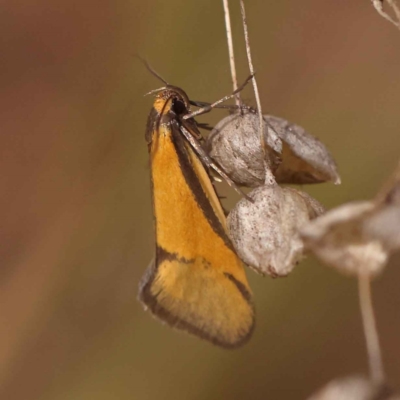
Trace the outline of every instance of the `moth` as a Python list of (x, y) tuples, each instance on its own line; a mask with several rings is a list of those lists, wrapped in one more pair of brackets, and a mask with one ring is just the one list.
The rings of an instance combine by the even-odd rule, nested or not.
[[(148, 120), (145, 138), (149, 148), (156, 244), (155, 256), (142, 279), (139, 289), (139, 299), (152, 314), (172, 327), (188, 332), (225, 348), (235, 348), (245, 343), (251, 335), (254, 325), (254, 310), (251, 291), (245, 273), (243, 264), (236, 254), (227, 233), (224, 213), (208, 172), (210, 168), (215, 170), (232, 185), (230, 178), (211, 160), (200, 145), (201, 135), (193, 116), (210, 110), (213, 106), (190, 101), (187, 95), (181, 88), (168, 84), (152, 92), (157, 94)], [(191, 112), (190, 105), (203, 106), (199, 111)]]

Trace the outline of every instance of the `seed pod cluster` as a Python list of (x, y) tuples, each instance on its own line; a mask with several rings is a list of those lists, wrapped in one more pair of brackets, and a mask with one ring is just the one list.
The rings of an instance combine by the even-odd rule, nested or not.
[(257, 272), (274, 277), (287, 276), (304, 256), (304, 246), (298, 230), (310, 220), (322, 214), (324, 210), (320, 203), (303, 191), (278, 185), (282, 183), (304, 184), (331, 181), (338, 184), (340, 180), (334, 160), (323, 144), (300, 127), (280, 118), (267, 115), (263, 117), (264, 127), (261, 141), (259, 129), (259, 116), (252, 109), (248, 111), (231, 115), (221, 120), (210, 133), (205, 145), (210, 155), (238, 185), (254, 188), (248, 195), (249, 199), (245, 198), (238, 202), (228, 215), (227, 226), (230, 237), (237, 253), (246, 264)]

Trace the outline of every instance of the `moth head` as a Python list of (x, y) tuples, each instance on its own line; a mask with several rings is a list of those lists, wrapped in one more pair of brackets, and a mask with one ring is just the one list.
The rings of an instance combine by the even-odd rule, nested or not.
[(178, 116), (186, 115), (190, 110), (190, 102), (188, 97), (186, 93), (181, 89), (171, 85), (169, 85), (162, 88), (158, 89), (154, 106), (157, 111), (162, 115), (172, 112)]

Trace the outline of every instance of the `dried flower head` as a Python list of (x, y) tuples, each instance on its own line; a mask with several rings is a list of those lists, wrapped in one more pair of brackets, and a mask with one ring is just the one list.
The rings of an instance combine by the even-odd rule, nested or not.
[(250, 192), (249, 196), (254, 202), (244, 199), (240, 200), (229, 214), (227, 221), (228, 231), (233, 244), (240, 258), (248, 265), (263, 275), (268, 274), (274, 277), (285, 276), (290, 272), (303, 256), (303, 244), (298, 233), (298, 228), (323, 212), (323, 207), (314, 199), (305, 193), (295, 189), (286, 187), (282, 188), (276, 184), (259, 187)]
[(237, 113), (224, 118), (215, 127), (207, 139), (206, 146), (211, 157), (221, 165), (231, 178), (238, 184), (250, 187), (256, 187), (265, 183), (265, 163), (270, 167), (278, 183), (292, 183), (296, 184), (317, 183), (329, 181), (339, 184), (340, 180), (335, 163), (330, 153), (322, 143), (299, 126), (290, 123), (284, 119), (268, 115), (264, 116), (264, 135), (266, 147), (264, 152), (260, 144), (258, 116), (251, 110), (241, 114)]
[(302, 228), (301, 235), (306, 246), (310, 249), (324, 262), (347, 274), (356, 275), (362, 273), (374, 276), (381, 272), (390, 254), (400, 248), (400, 196), (399, 181), (395, 180), (372, 201), (353, 202), (338, 207), (317, 218)]
[(392, 390), (385, 385), (376, 384), (362, 376), (351, 376), (337, 379), (330, 382), (316, 393), (308, 399), (311, 400), (385, 400), (400, 400), (400, 398), (392, 392)]
[(365, 271), (372, 275), (378, 274), (382, 269), (387, 260), (387, 253), (379, 241), (375, 240), (365, 240), (362, 230), (362, 223), (373, 211), (375, 205), (371, 202), (354, 202), (343, 205), (332, 210), (311, 222), (302, 228), (301, 235), (306, 246), (314, 252), (314, 254), (324, 262), (335, 267), (341, 271), (350, 274), (357, 275), (361, 272)]
[(395, 172), (378, 194), (375, 199), (376, 205), (376, 212), (368, 219), (364, 223), (363, 228), (365, 236), (371, 240), (376, 239), (381, 241), (389, 252), (397, 251), (400, 247), (400, 163)]

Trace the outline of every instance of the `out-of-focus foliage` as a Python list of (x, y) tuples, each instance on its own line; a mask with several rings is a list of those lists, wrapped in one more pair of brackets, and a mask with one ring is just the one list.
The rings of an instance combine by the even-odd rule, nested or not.
[[(3, 3), (1, 12), (0, 115), (0, 204), (1, 208), (0, 243), (0, 398), (9, 400), (164, 399), (184, 400), (211, 399), (302, 399), (336, 376), (366, 369), (364, 346), (356, 295), (356, 283), (312, 261), (303, 262), (288, 279), (273, 280), (248, 273), (255, 297), (258, 321), (253, 339), (239, 351), (224, 351), (156, 323), (135, 300), (138, 282), (152, 256), (154, 247), (149, 175), (144, 130), (152, 99), (142, 95), (161, 85), (133, 55), (141, 53), (168, 82), (183, 87), (194, 100), (213, 101), (231, 91), (221, 3), (209, 0), (200, 2), (115, 0), (57, 1), (41, 0)], [(342, 186), (327, 184), (304, 188), (328, 208), (350, 200), (371, 198), (394, 168), (399, 155), (400, 34), (374, 12), (368, 0), (354, 2), (313, 0), (268, 2), (261, 0), (248, 2), (247, 13), (254, 61), (265, 113), (277, 115), (299, 124), (326, 144), (338, 163)], [(395, 256), (373, 287), (388, 380), (396, 381), (400, 373), (399, 347), (400, 325), (398, 314), (400, 270)], [(248, 76), (238, 6), (232, 2), (232, 19), (240, 81)], [(213, 124), (224, 115), (221, 110), (199, 119)], [(230, 206), (237, 197), (230, 189), (222, 188)], [(242, 96), (253, 101), (248, 87)]]

